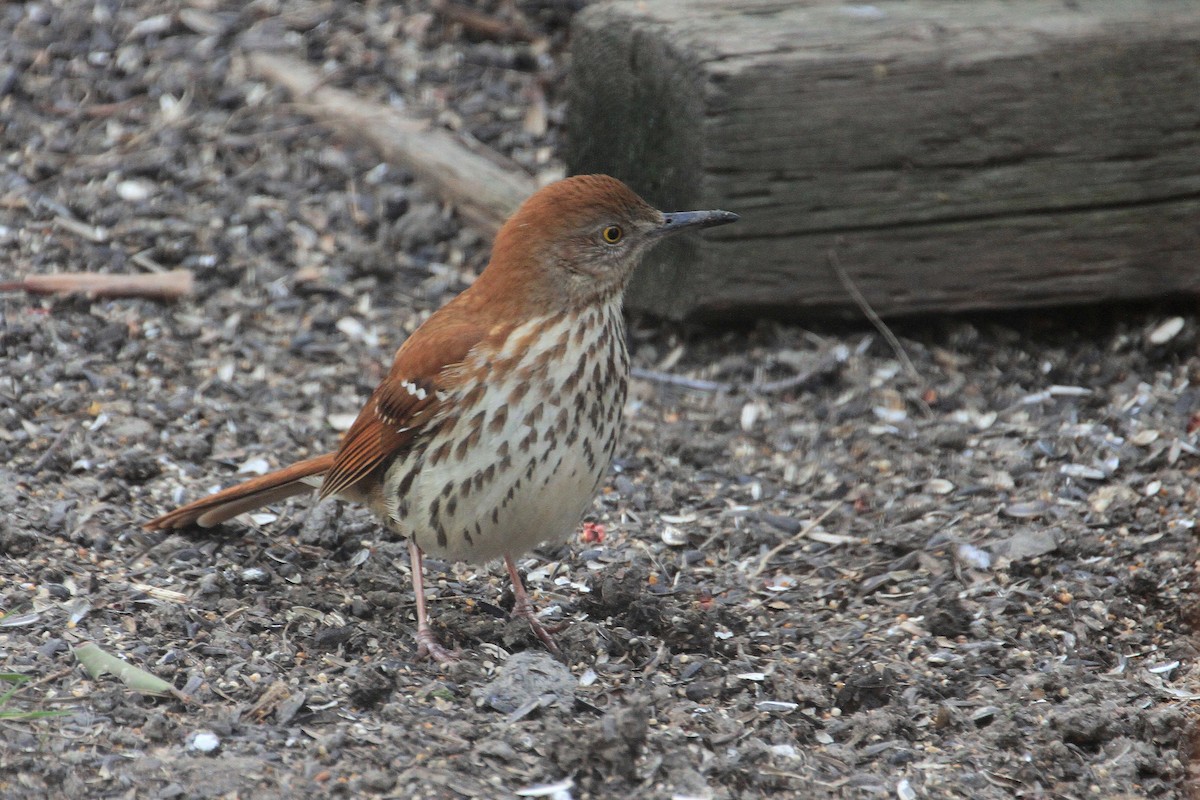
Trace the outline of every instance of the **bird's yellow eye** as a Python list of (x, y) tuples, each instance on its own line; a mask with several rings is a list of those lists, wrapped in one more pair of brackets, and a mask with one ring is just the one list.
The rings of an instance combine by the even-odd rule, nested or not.
[(611, 225), (604, 228), (601, 233), (604, 242), (611, 244), (617, 244), (623, 237), (623, 232), (620, 227)]

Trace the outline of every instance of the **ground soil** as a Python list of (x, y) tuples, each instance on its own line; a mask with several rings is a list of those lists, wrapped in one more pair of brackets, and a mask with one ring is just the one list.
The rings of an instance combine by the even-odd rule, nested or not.
[[(248, 76), (241, 53), (268, 45), (324, 66), (332, 83), (418, 112), (495, 148), (543, 178), (557, 174), (571, 2), (481, 2), (475, 9), (522, 25), (498, 32), (449, 21), (426, 2), (53, 2), (0, 4), (0, 275), (190, 268), (197, 294), (177, 303), (0, 294), (0, 670), (33, 678), (0, 712), (65, 711), (60, 717), (0, 719), (0, 797), (514, 797), (740, 798), (745, 797), (1185, 797), (1190, 716), (1200, 689), (1190, 631), (1194, 583), (1200, 317), (1163, 307), (898, 323), (901, 356), (873, 329), (767, 322), (730, 331), (633, 320), (631, 347), (637, 367), (716, 382), (700, 390), (649, 379), (635, 381), (621, 456), (587, 518), (601, 526), (520, 561), (567, 657), (558, 665), (506, 611), (513, 601), (501, 567), (428, 562), (438, 634), (464, 654), (452, 668), (416, 659), (411, 582), (403, 544), (389, 540), (363, 509), (299, 500), (209, 534), (145, 535), (138, 524), (175, 504), (269, 467), (331, 449), (405, 336), (486, 264), (487, 242), (405, 172), (293, 111), (286, 96)], [(91, 678), (72, 655), (86, 641), (166, 679), (191, 698), (142, 696), (111, 675)]]

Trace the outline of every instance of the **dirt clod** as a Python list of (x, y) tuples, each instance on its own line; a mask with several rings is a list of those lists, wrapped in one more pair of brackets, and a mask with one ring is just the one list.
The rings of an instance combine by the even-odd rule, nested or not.
[(514, 654), (505, 663), (492, 681), (474, 692), (475, 698), (491, 709), (508, 715), (533, 702), (545, 707), (556, 705), (567, 710), (573, 706), (576, 680), (568, 668), (547, 654), (526, 652)]

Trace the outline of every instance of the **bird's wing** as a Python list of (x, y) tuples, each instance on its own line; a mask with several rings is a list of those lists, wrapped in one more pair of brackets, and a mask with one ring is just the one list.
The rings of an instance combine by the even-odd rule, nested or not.
[(411, 446), (414, 441), (429, 430), (431, 422), (438, 419), (457, 375), (454, 368), (462, 363), (469, 352), (490, 333), (487, 327), (474, 320), (442, 314), (430, 318), (398, 351), (388, 375), (375, 390), (343, 439), (332, 467), (325, 477), (320, 494), (324, 498), (346, 490)]

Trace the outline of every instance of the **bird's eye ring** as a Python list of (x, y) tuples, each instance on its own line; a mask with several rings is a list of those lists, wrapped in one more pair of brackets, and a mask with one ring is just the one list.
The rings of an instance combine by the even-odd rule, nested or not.
[(623, 237), (623, 232), (621, 228), (617, 226), (611, 225), (606, 227), (601, 231), (601, 236), (604, 242), (608, 244), (615, 244), (621, 241)]

